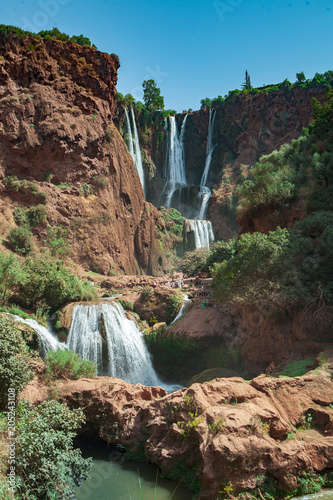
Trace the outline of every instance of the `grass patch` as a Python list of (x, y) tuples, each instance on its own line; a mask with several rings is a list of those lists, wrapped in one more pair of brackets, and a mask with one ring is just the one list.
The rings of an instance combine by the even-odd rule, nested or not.
[(278, 375), (293, 377), (302, 376), (304, 375), (317, 366), (316, 361), (316, 356), (311, 356), (302, 360), (296, 361), (290, 361), (285, 367), (282, 371), (277, 374)]

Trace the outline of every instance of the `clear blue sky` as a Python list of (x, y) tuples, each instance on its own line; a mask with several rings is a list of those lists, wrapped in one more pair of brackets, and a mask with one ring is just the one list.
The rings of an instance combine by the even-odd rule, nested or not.
[(119, 71), (118, 92), (133, 94), (137, 100), (142, 99), (142, 81), (152, 77), (157, 83), (165, 100), (165, 107), (179, 111), (190, 108), (198, 109), (202, 98), (226, 94), (230, 90), (241, 87), (247, 68), (253, 86), (280, 82), (287, 78), (294, 82), (296, 72), (303, 71), (308, 78), (333, 68), (333, 0), (170, 0), (166, 1), (114, 0), (2, 0), (0, 7), (0, 23), (16, 25), (22, 28), (38, 31), (56, 26), (70, 35), (84, 33), (100, 50), (119, 55), (121, 64)]

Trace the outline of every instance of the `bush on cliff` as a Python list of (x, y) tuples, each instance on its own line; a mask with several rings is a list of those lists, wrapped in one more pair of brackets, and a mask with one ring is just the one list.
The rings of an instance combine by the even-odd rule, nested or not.
[(18, 254), (27, 255), (31, 253), (33, 248), (32, 236), (31, 232), (28, 228), (24, 227), (17, 227), (12, 229), (11, 229), (7, 235), (9, 245), (12, 250)]
[(42, 259), (38, 258), (30, 257), (26, 259), (22, 266), (22, 280), (17, 284), (13, 299), (22, 306), (36, 308), (36, 307), (53, 308), (59, 307), (67, 302), (82, 300), (92, 300), (97, 297), (98, 293), (87, 280), (83, 282), (76, 276), (72, 274), (64, 265), (63, 261), (54, 259), (50, 256), (47, 256)]
[(64, 499), (75, 498), (75, 488), (85, 480), (92, 465), (92, 459), (83, 459), (80, 450), (73, 448), (74, 431), (84, 424), (85, 419), (81, 409), (71, 410), (65, 405), (53, 400), (48, 400), (35, 407), (24, 401), (19, 403), (17, 425), (18, 433), (16, 441), (16, 468), (18, 491), (20, 498), (29, 498), (29, 500)]
[(0, 385), (1, 389), (0, 394), (0, 411), (6, 410), (8, 401), (8, 389), (13, 389), (16, 397), (18, 394), (33, 377), (33, 373), (30, 367), (31, 356), (29, 355), (27, 347), (23, 339), (22, 334), (14, 320), (3, 315), (0, 315)]
[(266, 308), (267, 312), (271, 310), (282, 310), (295, 305), (303, 301), (308, 293), (294, 266), (295, 243), (288, 230), (279, 228), (267, 235), (262, 233), (243, 234), (237, 242), (234, 255), (220, 263), (214, 265), (212, 272), (215, 297), (225, 301), (244, 302), (248, 304), (254, 304)]

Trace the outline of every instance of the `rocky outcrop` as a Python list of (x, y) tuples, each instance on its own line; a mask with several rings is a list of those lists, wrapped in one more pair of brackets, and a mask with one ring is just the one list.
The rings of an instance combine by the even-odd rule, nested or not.
[[(88, 427), (97, 429), (100, 436), (109, 443), (121, 443), (134, 454), (143, 450), (145, 457), (160, 467), (165, 474), (182, 479), (193, 488), (200, 491), (198, 500), (214, 500), (219, 491), (225, 492), (231, 487), (234, 494), (246, 490), (276, 488), (289, 493), (297, 489), (298, 478), (302, 478), (304, 474), (324, 472), (333, 468), (333, 384), (330, 372), (323, 370), (295, 378), (278, 378), (258, 377), (249, 383), (240, 378), (218, 379), (189, 387), (168, 395), (162, 388), (146, 387), (139, 384), (132, 386), (118, 379), (103, 377), (64, 382), (57, 384), (58, 398), (73, 407), (83, 407)], [(49, 390), (36, 379), (23, 392), (21, 396), (37, 403), (45, 399)], [(326, 364), (326, 370), (332, 370), (332, 364)]]
[[(145, 201), (139, 178), (128, 150), (112, 121), (115, 104), (118, 58), (71, 42), (36, 39), (32, 37), (20, 38), (11, 35), (0, 41), (0, 168), (0, 189), (2, 201), (0, 226), (4, 235), (14, 225), (13, 212), (17, 206), (29, 207), (42, 202), (47, 206), (47, 224), (36, 225), (33, 231), (37, 242), (46, 236), (48, 223), (53, 228), (61, 227), (68, 231), (67, 245), (72, 259), (86, 269), (105, 274), (127, 273), (132, 274), (148, 273), (159, 274), (169, 267), (158, 239), (163, 240), (165, 223), (156, 209)], [(157, 225), (161, 234), (155, 234)], [(166, 240), (166, 249), (171, 247)]]
[[(331, 341), (331, 329), (314, 323), (313, 318), (304, 311), (297, 311), (291, 314), (273, 312), (264, 307), (260, 310), (256, 307), (235, 304), (230, 307), (220, 305), (219, 307), (203, 309), (199, 307), (191, 307), (182, 319), (177, 322), (165, 333), (164, 337), (176, 343), (183, 340), (184, 344), (195, 340), (199, 346), (202, 342), (202, 354), (211, 343), (215, 344), (215, 356), (204, 366), (199, 366), (197, 372), (192, 372), (193, 366), (188, 373), (188, 379), (206, 368), (224, 368), (235, 370), (245, 376), (255, 376), (268, 370), (272, 371), (279, 370), (291, 360), (304, 359), (309, 357), (313, 358), (330, 345)], [(225, 348), (219, 348), (220, 344)]]

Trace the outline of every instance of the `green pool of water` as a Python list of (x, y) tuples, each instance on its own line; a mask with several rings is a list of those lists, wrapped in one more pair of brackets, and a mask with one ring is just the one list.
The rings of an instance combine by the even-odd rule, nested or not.
[(144, 464), (128, 461), (121, 464), (115, 448), (108, 448), (106, 444), (97, 438), (80, 437), (78, 443), (84, 457), (93, 457), (94, 461), (93, 468), (90, 473), (91, 478), (86, 480), (76, 491), (77, 500), (169, 500), (172, 495), (172, 500), (192, 500), (194, 493), (178, 483), (158, 477), (156, 482), (156, 476), (157, 468), (150, 464)]

